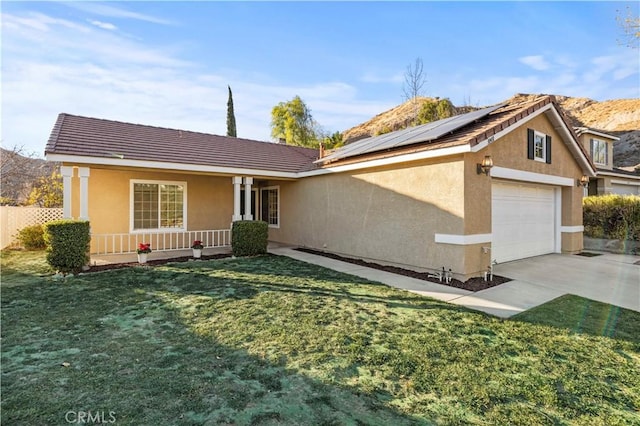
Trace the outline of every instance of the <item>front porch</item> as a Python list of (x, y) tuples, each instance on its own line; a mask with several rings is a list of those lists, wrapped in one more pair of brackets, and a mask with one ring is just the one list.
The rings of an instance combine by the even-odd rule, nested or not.
[(151, 248), (154, 252), (168, 252), (184, 250), (190, 251), (193, 241), (197, 240), (202, 242), (205, 249), (222, 248), (231, 246), (231, 229), (220, 229), (216, 230), (183, 231), (169, 232), (156, 231), (152, 232), (123, 233), (115, 234), (91, 234), (91, 248), (90, 253), (93, 255), (104, 255), (113, 254), (118, 255), (131, 254), (135, 255), (139, 244), (150, 244)]
[[(128, 263), (132, 263), (137, 262), (137, 254), (133, 251), (132, 253), (104, 254), (92, 254), (90, 258), (90, 266), (98, 266), (111, 264)], [(176, 250), (154, 251), (148, 255), (148, 261), (164, 259), (174, 259), (192, 256), (192, 249), (178, 249)], [(220, 254), (231, 254), (231, 245), (222, 247), (208, 247), (203, 249), (202, 256), (208, 256)], [(282, 244), (275, 242), (269, 242), (267, 249), (271, 254), (274, 250), (291, 247), (288, 245)]]

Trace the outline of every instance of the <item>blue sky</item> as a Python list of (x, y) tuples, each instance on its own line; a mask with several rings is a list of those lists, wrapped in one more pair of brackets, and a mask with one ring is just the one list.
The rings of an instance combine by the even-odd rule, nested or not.
[(2, 145), (6, 148), (21, 146), (41, 157), (52, 127), (59, 112), (226, 135), (227, 84), (232, 88), (239, 137), (270, 141), (270, 112), (274, 105), (298, 95), (308, 104), (316, 121), (327, 131), (343, 131), (403, 102), (403, 76), (407, 66), (420, 56), (427, 79), (423, 95), (450, 98), (454, 104), (490, 105), (506, 99), (517, 93), (549, 93), (602, 100), (640, 97), (640, 52), (620, 44), (622, 32), (616, 21), (617, 11), (638, 13), (638, 2), (164, 2), (2, 2)]

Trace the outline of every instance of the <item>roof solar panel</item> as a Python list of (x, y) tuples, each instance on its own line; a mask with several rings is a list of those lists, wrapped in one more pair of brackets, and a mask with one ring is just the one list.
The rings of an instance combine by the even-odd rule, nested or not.
[(427, 142), (435, 140), (483, 117), (503, 106), (504, 105), (497, 105), (468, 113), (443, 119), (422, 125), (411, 127), (397, 131), (377, 136), (369, 137), (345, 146), (315, 162), (324, 162), (347, 158), (362, 154), (380, 151), (421, 142)]

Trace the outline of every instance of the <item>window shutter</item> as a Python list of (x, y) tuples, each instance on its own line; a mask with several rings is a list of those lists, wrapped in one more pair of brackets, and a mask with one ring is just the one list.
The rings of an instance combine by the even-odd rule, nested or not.
[(546, 154), (546, 162), (547, 164), (551, 164), (551, 140), (552, 140), (551, 136), (547, 135), (546, 136), (546, 150), (545, 148)]
[(594, 139), (590, 139), (590, 152), (591, 160), (594, 161)]
[(527, 136), (528, 140), (527, 151), (527, 158), (530, 159), (534, 159), (534, 130), (532, 129), (527, 129)]

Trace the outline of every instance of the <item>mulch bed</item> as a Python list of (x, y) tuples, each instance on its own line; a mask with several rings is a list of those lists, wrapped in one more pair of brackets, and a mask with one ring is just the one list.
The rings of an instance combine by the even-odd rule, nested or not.
[(382, 265), (375, 263), (365, 261), (361, 259), (356, 259), (344, 257), (339, 255), (306, 248), (298, 248), (295, 250), (326, 257), (358, 265), (380, 270), (440, 284), (475, 292), (497, 286), (512, 280), (509, 278), (496, 275), (493, 276), (493, 281), (486, 281), (481, 277), (477, 277), (471, 278), (465, 282), (460, 281), (456, 279), (452, 279), (450, 283), (441, 282), (436, 278), (428, 277), (429, 273), (413, 271), (394, 266)]
[(89, 270), (82, 272), (85, 273), (99, 272), (104, 271), (134, 267), (149, 266), (156, 266), (168, 263), (182, 262), (204, 260), (209, 260), (227, 258), (233, 255), (229, 253), (219, 253), (221, 254), (207, 255), (202, 255), (200, 259), (195, 259), (191, 256), (178, 257), (174, 258), (162, 259), (148, 260), (146, 264), (141, 264), (137, 262), (123, 263), (118, 263), (99, 265), (91, 265)]
[(586, 257), (594, 257), (602, 255), (602, 253), (583, 252), (582, 252), (578, 253), (576, 253), (576, 255)]

